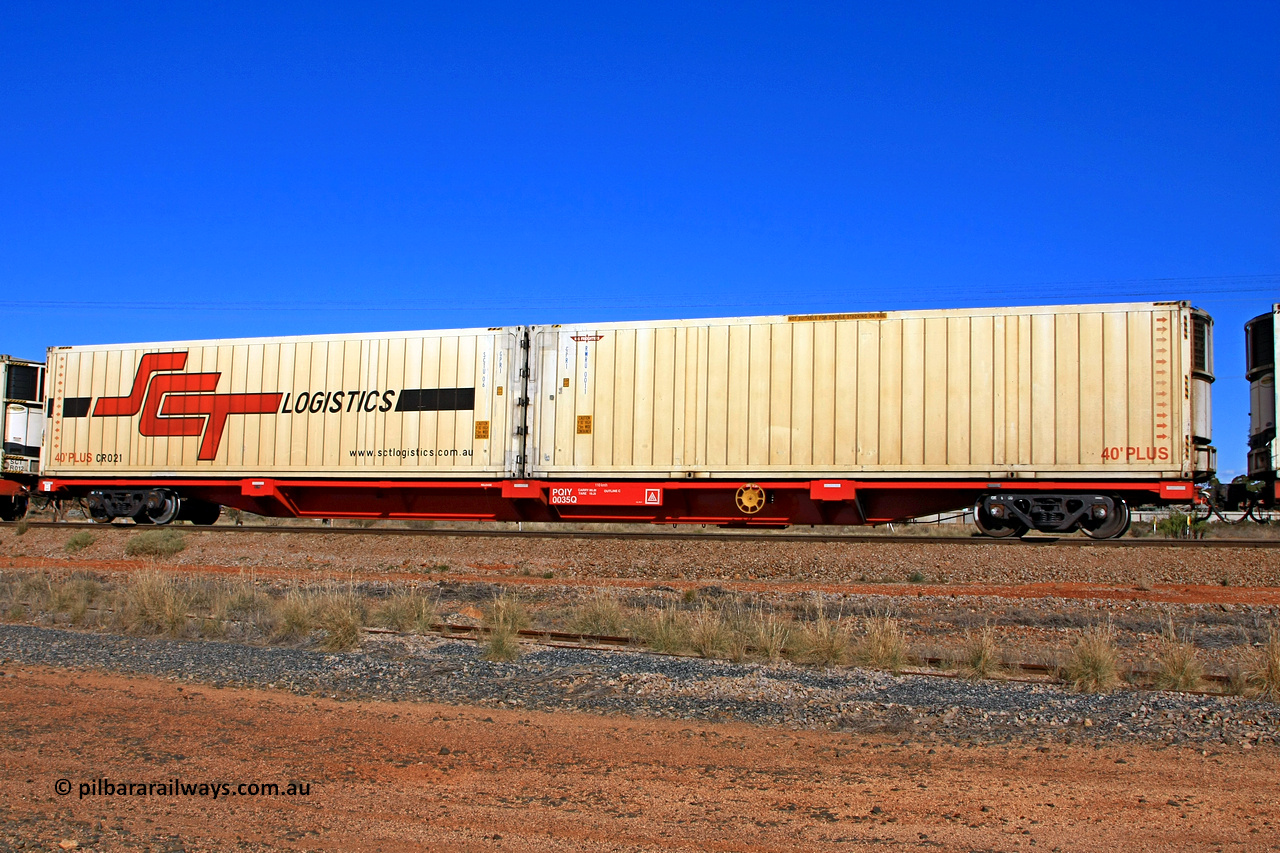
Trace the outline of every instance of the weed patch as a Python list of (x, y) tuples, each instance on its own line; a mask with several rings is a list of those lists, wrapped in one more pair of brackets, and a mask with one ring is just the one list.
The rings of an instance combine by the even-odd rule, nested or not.
[(1182, 513), (1173, 513), (1166, 518), (1160, 519), (1156, 524), (1156, 531), (1167, 538), (1193, 539), (1203, 538), (1208, 525), (1206, 520), (1199, 520)]
[(187, 548), (185, 536), (179, 531), (168, 529), (146, 531), (130, 538), (126, 544), (125, 549), (126, 556), (140, 556), (161, 558), (174, 556)]
[(81, 530), (72, 534), (64, 546), (64, 551), (69, 554), (77, 553), (89, 547), (96, 541), (94, 536), (90, 532)]

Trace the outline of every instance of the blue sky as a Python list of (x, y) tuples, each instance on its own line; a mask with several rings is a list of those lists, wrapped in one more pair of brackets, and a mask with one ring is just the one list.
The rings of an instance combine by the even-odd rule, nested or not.
[(974, 4), (928, 3), (599, 5), (222, 4), (11, 4), (0, 23), (0, 256), (6, 353), (41, 358), (46, 345), (597, 320), (1190, 298), (1217, 320), (1216, 441), (1224, 474), (1242, 469), (1248, 405), (1240, 325), (1280, 299), (1280, 11), (1275, 3)]

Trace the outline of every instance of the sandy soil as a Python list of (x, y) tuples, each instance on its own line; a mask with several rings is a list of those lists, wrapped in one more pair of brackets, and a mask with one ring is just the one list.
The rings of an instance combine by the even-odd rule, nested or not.
[[(153, 679), (11, 666), (0, 678), (0, 850), (22, 838), (37, 849), (186, 850), (256, 849), (521, 851), (710, 850), (780, 851), (888, 848), (1029, 850), (1280, 849), (1280, 754), (1269, 748), (1215, 752), (1136, 746), (922, 746), (874, 736), (395, 703), (343, 703), (273, 692), (212, 688)], [(306, 796), (83, 796), (80, 786), (102, 778), (118, 782), (198, 782), (310, 784)], [(59, 779), (71, 782), (68, 796), (54, 791)]]

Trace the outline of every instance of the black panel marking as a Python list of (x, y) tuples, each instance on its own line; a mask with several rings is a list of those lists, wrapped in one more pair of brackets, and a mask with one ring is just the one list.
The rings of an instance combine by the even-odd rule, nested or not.
[(404, 389), (399, 395), (395, 409), (398, 412), (429, 411), (452, 411), (475, 410), (475, 388), (440, 388), (438, 389)]
[(63, 400), (63, 418), (73, 418), (86, 417), (89, 413), (92, 397), (70, 397)]

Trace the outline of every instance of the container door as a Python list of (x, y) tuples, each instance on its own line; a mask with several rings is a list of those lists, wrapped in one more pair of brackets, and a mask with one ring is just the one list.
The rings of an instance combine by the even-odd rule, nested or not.
[(532, 326), (530, 332), (528, 391), (530, 400), (529, 408), (528, 463), (525, 470), (527, 476), (543, 476), (544, 469), (555, 466), (558, 462), (557, 446), (570, 450), (572, 440), (569, 435), (559, 435), (557, 428), (557, 411), (559, 407), (574, 408), (573, 390), (575, 386), (571, 381), (577, 357), (576, 346), (571, 333), (556, 326)]

